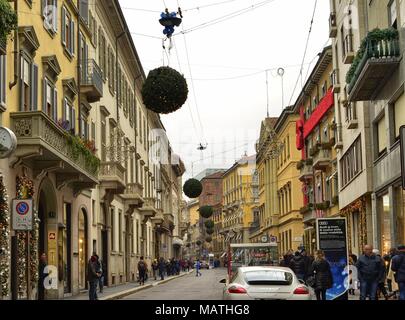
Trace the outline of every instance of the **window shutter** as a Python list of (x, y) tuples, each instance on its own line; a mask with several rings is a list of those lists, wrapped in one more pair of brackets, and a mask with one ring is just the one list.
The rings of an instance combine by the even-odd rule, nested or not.
[(31, 84), (31, 110), (34, 111), (38, 110), (38, 65), (34, 64), (32, 64), (32, 70), (31, 77), (32, 75)]
[(41, 9), (42, 17), (44, 18), (46, 17), (45, 10), (47, 2), (46, 0), (41, 0)]
[(42, 111), (46, 113), (47, 95), (47, 81), (45, 78), (43, 81), (43, 109)]
[(70, 50), (71, 48), (71, 54), (74, 55), (75, 53), (75, 24), (73, 20), (72, 20), (70, 24), (71, 25), (70, 32), (70, 38), (71, 36), (70, 40), (71, 40), (70, 42), (71, 46)]
[(58, 11), (57, 0), (54, 1), (53, 19), (53, 23), (54, 31), (57, 31), (58, 29)]
[(21, 55), (20, 62), (20, 80), (19, 78), (20, 86), (20, 111), (25, 111), (24, 108), (24, 59)]
[(62, 14), (61, 19), (62, 33), (61, 35), (62, 43), (65, 47), (66, 45), (66, 39), (66, 10), (63, 6), (62, 9)]
[(58, 120), (58, 100), (57, 95), (58, 97), (57, 91), (58, 90), (54, 89), (53, 96), (53, 116), (56, 123)]
[(74, 107), (75, 106), (72, 106), (71, 113), (71, 128), (73, 132), (74, 133), (75, 133), (76, 125), (76, 111)]
[(63, 99), (62, 115), (62, 121), (70, 120), (68, 119), (67, 118), (67, 105), (66, 98)]

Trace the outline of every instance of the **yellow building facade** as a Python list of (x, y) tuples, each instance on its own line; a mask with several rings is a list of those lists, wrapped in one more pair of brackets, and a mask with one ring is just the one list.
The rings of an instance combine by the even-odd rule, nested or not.
[(251, 224), (253, 221), (254, 210), (258, 207), (257, 195), (254, 194), (254, 189), (252, 184), (256, 171), (256, 156), (245, 156), (224, 173), (222, 182), (223, 184), (223, 228), (222, 232), (225, 238), (225, 247), (231, 243), (245, 243), (249, 242), (249, 232)]

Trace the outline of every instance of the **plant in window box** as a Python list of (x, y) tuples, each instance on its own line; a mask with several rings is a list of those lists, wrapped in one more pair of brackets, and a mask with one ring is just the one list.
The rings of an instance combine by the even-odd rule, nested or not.
[(308, 166), (312, 166), (313, 164), (313, 159), (312, 158), (308, 158), (305, 160), (305, 164)]
[(322, 203), (317, 203), (315, 206), (317, 210), (327, 210), (330, 206), (330, 202), (328, 201), (326, 201)]
[(18, 19), (17, 14), (16, 14), (7, 0), (0, 0), (0, 47), (4, 47), (2, 51), (5, 51), (5, 47), (7, 42), (7, 38), (11, 33), (13, 31), (18, 27)]

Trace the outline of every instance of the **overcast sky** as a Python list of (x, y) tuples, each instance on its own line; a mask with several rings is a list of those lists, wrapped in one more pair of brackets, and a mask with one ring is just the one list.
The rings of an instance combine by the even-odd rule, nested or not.
[[(270, 0), (264, 5), (228, 20), (203, 28), (173, 37), (175, 46), (166, 55), (162, 47), (163, 28), (158, 21), (165, 2), (170, 11), (177, 11), (177, 0), (119, 0), (125, 15), (146, 74), (163, 63), (172, 67), (182, 72), (188, 80), (190, 92), (188, 102), (181, 110), (161, 117), (165, 126), (174, 151), (179, 154), (184, 161), (187, 169), (186, 178), (207, 168), (229, 167), (246, 152), (250, 154), (254, 154), (254, 143), (258, 138), (261, 122), (266, 116), (266, 69), (273, 69), (268, 72), (270, 105), (270, 116), (278, 116), (282, 109), (281, 78), (276, 75), (279, 67), (285, 68), (284, 83), (284, 94), (285, 106), (290, 100), (299, 72), (314, 6), (316, 0)], [(264, 2), (264, 0), (178, 0), (184, 16), (182, 25), (176, 31), (186, 30), (251, 6)], [(328, 43), (328, 35), (329, 1), (319, 0), (317, 6), (303, 74), (306, 75), (311, 61), (316, 62), (315, 57)], [(199, 143), (208, 143), (208, 147), (203, 153), (197, 150)], [(293, 104), (301, 88), (301, 80), (292, 102)], [(186, 48), (187, 46), (190, 65), (189, 69)], [(206, 5), (222, 2), (223, 4), (210, 6)]]

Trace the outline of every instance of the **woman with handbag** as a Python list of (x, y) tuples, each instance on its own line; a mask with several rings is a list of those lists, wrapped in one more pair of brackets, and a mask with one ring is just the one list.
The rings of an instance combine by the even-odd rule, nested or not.
[(325, 258), (324, 252), (321, 250), (316, 251), (316, 258), (312, 265), (313, 277), (313, 288), (315, 289), (315, 293), (318, 300), (326, 300), (326, 291), (333, 287), (333, 278), (330, 266), (328, 262)]

